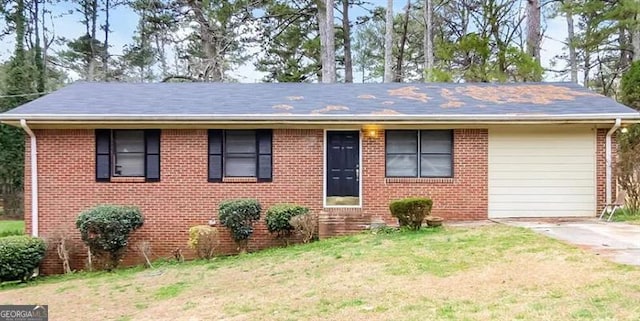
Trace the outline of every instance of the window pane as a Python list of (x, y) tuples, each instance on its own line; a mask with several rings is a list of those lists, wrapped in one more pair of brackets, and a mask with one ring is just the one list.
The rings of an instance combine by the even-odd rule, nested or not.
[(227, 153), (256, 153), (256, 138), (255, 131), (226, 131), (226, 136), (225, 149)]
[(421, 131), (421, 153), (451, 153), (451, 149), (452, 145), (451, 143), (452, 135), (451, 131), (446, 130), (442, 131), (438, 130), (439, 131)]
[(418, 139), (416, 131), (387, 131), (386, 142), (386, 153), (417, 153), (417, 143)]
[(421, 176), (426, 177), (452, 177), (451, 160), (451, 155), (421, 155)]
[(144, 153), (144, 131), (114, 131), (114, 135), (115, 145), (116, 152), (135, 152)]
[(114, 171), (114, 176), (144, 176), (144, 154), (140, 153), (118, 153), (116, 155)]
[(227, 156), (224, 160), (225, 164), (224, 165), (225, 176), (232, 177), (256, 177), (256, 160), (254, 156), (249, 157), (237, 156)]
[(386, 173), (388, 177), (416, 177), (418, 172), (417, 169), (417, 156), (413, 155), (387, 155), (386, 160)]

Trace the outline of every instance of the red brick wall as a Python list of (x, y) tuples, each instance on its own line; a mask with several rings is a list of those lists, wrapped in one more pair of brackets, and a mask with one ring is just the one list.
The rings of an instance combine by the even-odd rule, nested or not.
[(462, 129), (454, 131), (454, 177), (449, 179), (411, 178), (385, 178), (384, 136), (377, 138), (364, 138), (363, 145), (363, 188), (364, 192), (363, 207), (370, 212), (373, 221), (384, 221), (390, 224), (397, 224), (396, 220), (389, 215), (388, 208), (390, 200), (411, 196), (425, 196), (434, 199), (433, 214), (450, 219), (486, 219), (488, 206), (487, 176), (488, 166), (488, 131), (484, 129)]
[[(278, 129), (273, 136), (274, 155), (273, 183), (228, 182), (222, 183), (207, 183), (207, 130), (163, 130), (161, 138), (161, 181), (156, 183), (124, 182), (95, 183), (95, 143), (93, 130), (36, 130), (38, 141), (40, 224), (40, 235), (46, 237), (61, 232), (69, 233), (76, 242), (76, 253), (73, 257), (73, 269), (83, 269), (86, 251), (79, 241), (79, 235), (74, 225), (76, 216), (83, 210), (98, 204), (134, 205), (141, 207), (146, 219), (144, 226), (134, 233), (131, 246), (142, 240), (150, 241), (154, 257), (169, 257), (176, 248), (182, 248), (187, 257), (192, 253), (186, 249), (187, 231), (190, 226), (207, 223), (209, 219), (216, 217), (216, 207), (221, 200), (240, 197), (254, 197), (260, 200), (264, 209), (277, 202), (291, 202), (307, 206), (317, 213), (323, 210), (323, 131)], [(428, 196), (434, 199), (434, 214), (450, 219), (482, 219), (487, 217), (487, 153), (488, 135), (485, 129), (454, 130), (454, 179), (385, 179), (384, 136), (363, 139), (363, 209), (329, 209), (325, 211), (335, 225), (331, 235), (347, 234), (361, 229), (372, 221), (397, 224), (388, 211), (389, 200), (409, 196)], [(259, 223), (250, 244), (250, 250), (278, 244), (266, 231), (264, 224)], [(25, 201), (27, 227), (30, 231), (30, 163), (27, 143)], [(61, 265), (51, 250), (43, 264), (43, 273), (61, 273)], [(233, 252), (235, 247), (227, 232), (222, 228), (222, 251)], [(140, 263), (142, 258), (130, 250), (124, 263)]]

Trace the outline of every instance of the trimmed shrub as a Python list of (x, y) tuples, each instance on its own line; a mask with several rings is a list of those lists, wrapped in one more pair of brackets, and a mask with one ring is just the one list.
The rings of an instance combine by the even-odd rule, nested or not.
[(198, 258), (203, 259), (211, 259), (214, 255), (217, 247), (219, 243), (218, 236), (218, 232), (216, 228), (205, 225), (198, 225), (190, 228), (189, 231), (189, 239), (188, 246), (196, 251)]
[(219, 206), (219, 218), (222, 225), (231, 230), (231, 233), (234, 240), (239, 246), (240, 252), (246, 252), (248, 241), (254, 230), (253, 225), (255, 221), (259, 220), (261, 211), (260, 203), (254, 199), (234, 199), (221, 202)]
[(290, 237), (294, 227), (290, 224), (290, 220), (295, 216), (302, 215), (309, 213), (309, 209), (300, 205), (288, 204), (276, 204), (268, 209), (266, 212), (265, 220), (267, 228), (270, 233), (277, 233), (277, 236), (286, 240)]
[(303, 243), (308, 243), (316, 237), (318, 228), (318, 217), (311, 213), (305, 213), (307, 214), (298, 215), (291, 218), (289, 222), (292, 227), (297, 234), (301, 236)]
[(389, 207), (392, 215), (397, 218), (400, 226), (402, 227), (406, 226), (413, 230), (419, 230), (426, 216), (430, 214), (432, 206), (432, 200), (428, 198), (420, 198), (416, 197), (414, 198), (408, 198), (392, 201)]
[(139, 228), (143, 225), (144, 219), (140, 211), (137, 207), (126, 206), (100, 205), (82, 212), (77, 218), (76, 226), (80, 231), (82, 239), (89, 248), (92, 254), (101, 260), (107, 270), (111, 270), (117, 267), (127, 247), (130, 233)]
[(35, 268), (37, 268), (44, 257), (46, 250), (46, 246), (43, 239), (24, 235), (18, 236), (11, 236), (0, 238), (0, 282), (5, 281), (20, 280), (25, 281), (29, 279)]

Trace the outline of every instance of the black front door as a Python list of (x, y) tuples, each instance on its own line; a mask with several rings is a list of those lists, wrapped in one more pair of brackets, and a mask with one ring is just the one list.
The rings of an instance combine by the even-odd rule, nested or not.
[(359, 131), (327, 131), (327, 197), (335, 196), (347, 197), (359, 197)]

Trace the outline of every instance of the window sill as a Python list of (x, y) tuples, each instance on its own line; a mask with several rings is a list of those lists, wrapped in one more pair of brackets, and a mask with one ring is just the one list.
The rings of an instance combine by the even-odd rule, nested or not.
[(225, 183), (257, 183), (257, 178), (255, 177), (223, 177), (222, 182)]
[(454, 183), (454, 177), (444, 178), (432, 178), (422, 177), (418, 178), (412, 177), (389, 177), (384, 179), (386, 184), (403, 183)]
[(110, 182), (113, 183), (144, 183), (146, 182), (146, 178), (144, 177), (111, 177)]

